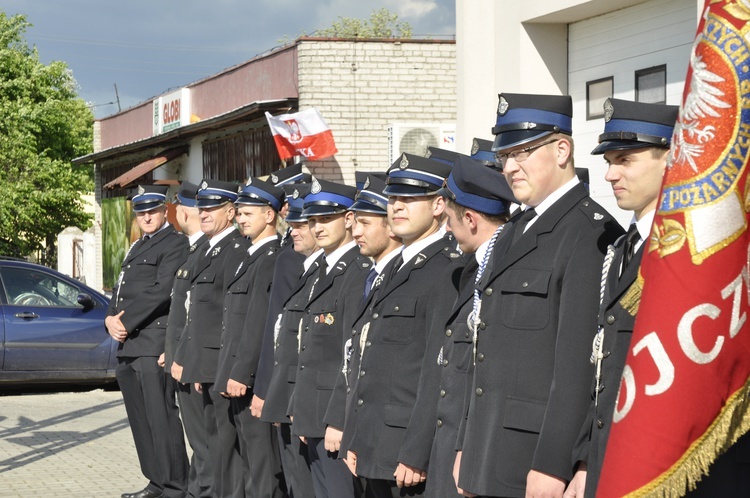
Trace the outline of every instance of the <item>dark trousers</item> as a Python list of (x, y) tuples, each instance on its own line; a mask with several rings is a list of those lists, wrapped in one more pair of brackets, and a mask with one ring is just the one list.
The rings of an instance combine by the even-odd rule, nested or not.
[(177, 385), (177, 397), (187, 439), (192, 451), (192, 456), (190, 462), (190, 469), (188, 477), (188, 491), (190, 496), (198, 498), (210, 498), (213, 494), (213, 478), (208, 449), (208, 440), (204, 416), (203, 395), (195, 390), (193, 384), (182, 384), (172, 379)]
[(243, 464), (243, 472), (245, 483), (245, 496), (256, 498), (282, 498), (285, 494), (278, 447), (276, 440), (276, 430), (270, 423), (264, 422), (253, 416), (250, 411), (250, 403), (253, 395), (250, 389), (245, 396), (231, 399), (235, 425), (237, 432)]
[(425, 483), (410, 487), (398, 488), (395, 480), (369, 479), (365, 479), (365, 498), (394, 498), (420, 496), (425, 496)]
[(182, 427), (174, 402), (174, 391), (168, 388), (163, 368), (158, 366), (156, 357), (124, 357), (117, 360), (116, 376), (123, 398), (142, 472), (149, 481), (148, 489), (161, 492), (164, 497), (182, 497), (186, 495), (187, 485), (188, 463)]
[(234, 422), (230, 400), (215, 392), (211, 391), (212, 384), (202, 383), (204, 406), (212, 405), (212, 409), (203, 414), (212, 413), (214, 418), (206, 417), (206, 423), (210, 427), (206, 430), (213, 430), (214, 436), (209, 442), (209, 452), (213, 470), (214, 491), (217, 498), (244, 496), (244, 479), (242, 473), (242, 462), (237, 434)]
[(736, 497), (750, 497), (750, 433), (746, 433), (731, 447), (723, 454), (719, 456), (709, 468), (709, 474), (697, 483), (695, 490), (688, 492), (685, 496), (691, 498)]
[(291, 425), (282, 423), (277, 426), (277, 436), (283, 472), (287, 488), (289, 498), (315, 498), (315, 496), (306, 447), (301, 442), (297, 436), (291, 435)]
[(357, 498), (361, 496), (361, 491), (358, 479), (353, 476), (344, 462), (338, 459), (338, 454), (329, 452), (325, 448), (324, 438), (307, 438), (307, 450), (316, 498)]

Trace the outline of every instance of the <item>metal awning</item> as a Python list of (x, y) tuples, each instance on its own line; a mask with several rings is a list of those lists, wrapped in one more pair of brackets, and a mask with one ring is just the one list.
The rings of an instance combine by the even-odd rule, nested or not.
[(124, 188), (130, 185), (143, 176), (164, 164), (189, 152), (189, 146), (182, 146), (164, 150), (159, 154), (137, 165), (103, 186), (104, 189), (114, 189), (120, 187)]

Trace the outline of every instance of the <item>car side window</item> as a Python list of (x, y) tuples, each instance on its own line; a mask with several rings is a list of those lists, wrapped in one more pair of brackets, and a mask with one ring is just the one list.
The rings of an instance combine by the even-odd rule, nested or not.
[(78, 288), (49, 274), (31, 269), (12, 267), (2, 267), (0, 272), (8, 304), (22, 306), (60, 307), (80, 307), (77, 303)]

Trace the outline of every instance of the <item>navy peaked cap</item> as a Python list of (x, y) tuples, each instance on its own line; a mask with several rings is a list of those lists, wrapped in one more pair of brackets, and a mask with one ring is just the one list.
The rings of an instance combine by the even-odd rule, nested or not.
[(174, 198), (173, 203), (183, 205), (187, 207), (196, 207), (196, 197), (198, 189), (198, 186), (188, 181), (184, 181), (180, 183), (180, 187), (177, 193)]
[(570, 96), (501, 93), (499, 99), (496, 124), (492, 131), (495, 136), (492, 150), (497, 152), (521, 145), (544, 137), (554, 133), (560, 133), (572, 135), (572, 100)]
[(240, 187), (238, 191), (238, 198), (234, 203), (244, 205), (267, 205), (271, 207), (276, 211), (279, 211), (285, 201), (285, 194), (283, 188), (257, 178), (249, 177), (245, 185)]
[(671, 105), (643, 103), (610, 98), (604, 102), (605, 120), (604, 132), (598, 138), (599, 144), (591, 154), (602, 154), (608, 150), (622, 150), (648, 147), (669, 148), (673, 131), (680, 107)]
[(384, 193), (386, 185), (385, 180), (379, 177), (377, 173), (367, 174), (362, 186), (357, 194), (354, 204), (348, 209), (357, 212), (364, 212), (383, 215), (385, 216), (387, 212), (388, 197)]
[(216, 207), (228, 202), (235, 202), (238, 196), (237, 191), (238, 186), (235, 183), (209, 179), (204, 179), (199, 186), (196, 198), (196, 207), (201, 208), (207, 208)]
[(131, 199), (133, 211), (136, 212), (143, 212), (151, 210), (165, 204), (169, 187), (165, 185), (140, 185), (137, 188)]
[(389, 196), (423, 196), (436, 194), (449, 174), (452, 168), (452, 164), (448, 164), (428, 158), (407, 153), (403, 153), (392, 165), (388, 172), (384, 193)]
[(313, 178), (310, 188), (310, 192), (305, 198), (303, 209), (303, 213), (304, 217), (337, 214), (347, 211), (354, 202), (356, 194), (356, 187), (346, 185), (329, 181), (321, 180)]
[(488, 168), (480, 162), (467, 157), (460, 157), (454, 166), (452, 171), (439, 193), (460, 205), (473, 210), (490, 215), (500, 215), (504, 213), (509, 213), (510, 204), (517, 202), (504, 176), (492, 169)]

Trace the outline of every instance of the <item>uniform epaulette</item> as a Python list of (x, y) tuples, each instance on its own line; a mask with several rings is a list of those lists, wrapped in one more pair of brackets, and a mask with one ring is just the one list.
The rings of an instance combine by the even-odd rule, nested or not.
[(578, 205), (579, 209), (583, 212), (587, 219), (589, 219), (593, 224), (597, 224), (609, 216), (606, 210), (603, 209), (598, 203), (594, 202), (590, 199), (583, 199)]
[(451, 260), (453, 260), (457, 259), (461, 257), (461, 253), (451, 246), (448, 246), (443, 249), (442, 254)]

